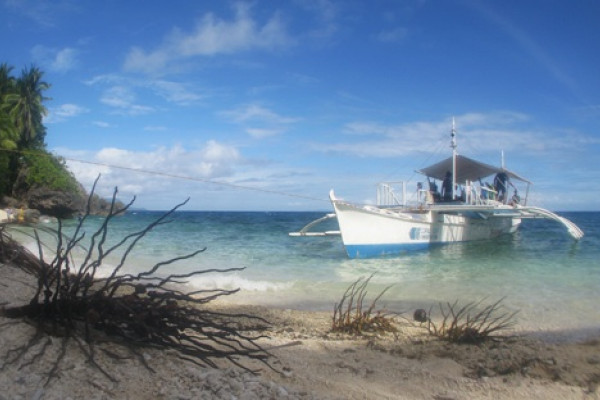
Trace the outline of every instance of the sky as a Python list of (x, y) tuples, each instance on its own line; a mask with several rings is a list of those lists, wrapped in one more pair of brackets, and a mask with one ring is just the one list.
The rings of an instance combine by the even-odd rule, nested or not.
[(600, 2), (596, 0), (286, 0), (220, 1), (0, 0), (0, 60), (14, 67), (14, 76), (33, 64), (44, 71), (44, 80), (52, 86), (47, 92), (46, 141), (49, 151), (66, 159), (69, 169), (88, 190), (99, 175), (98, 194), (109, 197), (116, 186), (119, 198), (127, 202), (136, 195), (135, 208), (169, 209), (190, 197), (185, 210), (329, 211), (328, 192), (334, 188), (337, 197), (361, 203), (373, 204), (378, 181), (407, 181), (411, 194), (423, 177), (413, 172), (450, 156), (450, 132), (455, 119), (459, 154), (498, 166), (504, 160), (506, 167), (533, 182), (529, 203), (557, 211), (600, 210)]

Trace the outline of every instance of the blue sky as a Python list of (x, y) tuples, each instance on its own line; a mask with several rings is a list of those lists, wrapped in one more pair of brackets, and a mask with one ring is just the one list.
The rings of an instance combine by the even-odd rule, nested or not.
[[(0, 60), (14, 66), (16, 75), (31, 63), (43, 69), (48, 84), (47, 144), (50, 150), (68, 159), (68, 166), (87, 188), (101, 172), (100, 194), (108, 195), (116, 185), (124, 201), (136, 194), (138, 207), (164, 210), (191, 196), (188, 209), (219, 210), (330, 210), (326, 195), (332, 187), (339, 197), (366, 203), (374, 202), (376, 181), (420, 179), (412, 172), (448, 156), (452, 116), (457, 122), (459, 153), (499, 166), (503, 149), (507, 167), (534, 182), (531, 195), (536, 204), (554, 210), (600, 210), (600, 26), (600, 2), (593, 0), (558, 1), (408, 0), (173, 1), (169, 2), (61, 0), (0, 0)], [(106, 165), (155, 171), (164, 175), (139, 173)]]

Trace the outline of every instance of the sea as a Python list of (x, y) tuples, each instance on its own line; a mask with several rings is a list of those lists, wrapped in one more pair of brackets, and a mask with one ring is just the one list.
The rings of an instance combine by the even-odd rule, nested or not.
[[(221, 301), (282, 308), (333, 312), (334, 307), (349, 286), (358, 280), (369, 279), (366, 303), (385, 291), (375, 308), (400, 313), (410, 319), (414, 310), (420, 308), (436, 312), (440, 304), (481, 302), (482, 306), (500, 301), (503, 310), (514, 313), (518, 331), (564, 339), (582, 339), (600, 333), (600, 212), (565, 212), (559, 214), (575, 222), (586, 234), (580, 241), (574, 241), (561, 224), (545, 219), (524, 220), (519, 231), (493, 240), (452, 244), (392, 257), (368, 259), (347, 259), (340, 237), (292, 237), (288, 235), (327, 212), (208, 212), (176, 211), (137, 241), (123, 262), (122, 273), (136, 273), (148, 270), (158, 263), (205, 249), (195, 257), (164, 265), (156, 273), (162, 276), (207, 270), (184, 281), (189, 290), (240, 289), (234, 294), (222, 297)], [(131, 211), (110, 221), (105, 249), (129, 235), (139, 232), (163, 216), (165, 212)], [(82, 225), (86, 235), (75, 253), (75, 261), (80, 262), (92, 236), (105, 222), (104, 217), (88, 217)], [(123, 247), (106, 259), (99, 273), (107, 275), (120, 263), (127, 247)], [(40, 224), (43, 241), (50, 243), (49, 233), (57, 227), (56, 223)], [(71, 236), (79, 220), (63, 221), (63, 234)], [(337, 230), (336, 220), (329, 220), (323, 230)], [(29, 237), (29, 246), (37, 253), (37, 248)]]

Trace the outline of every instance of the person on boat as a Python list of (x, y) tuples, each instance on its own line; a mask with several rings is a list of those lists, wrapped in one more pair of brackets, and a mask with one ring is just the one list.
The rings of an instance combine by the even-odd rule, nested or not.
[(480, 191), (480, 198), (483, 200), (487, 200), (488, 198), (488, 193), (486, 189), (487, 189), (487, 183), (484, 184), (481, 179), (482, 178), (478, 178), (478, 179), (480, 187), (479, 193)]
[(515, 187), (514, 193), (511, 200), (511, 205), (516, 205), (520, 204), (521, 199), (516, 188)]
[(438, 191), (438, 187), (435, 181), (435, 178), (432, 182), (429, 177), (427, 177), (429, 185), (429, 190), (433, 197), (434, 201), (440, 201), (441, 199), (440, 193)]
[(497, 174), (494, 179), (494, 185), (495, 189), (498, 194), (498, 200), (502, 202), (506, 198), (506, 194), (509, 181), (508, 175), (504, 172), (502, 171)]
[(452, 175), (450, 171), (447, 171), (444, 179), (442, 185), (442, 197), (444, 201), (451, 201), (452, 199)]

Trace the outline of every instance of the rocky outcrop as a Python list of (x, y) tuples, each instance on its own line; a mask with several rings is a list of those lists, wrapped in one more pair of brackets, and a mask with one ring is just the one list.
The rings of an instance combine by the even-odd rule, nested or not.
[[(90, 197), (83, 186), (75, 181), (73, 185), (65, 185), (71, 189), (52, 189), (51, 185), (47, 185), (40, 183), (31, 183), (27, 176), (30, 172), (28, 168), (24, 165), (19, 171), (12, 188), (11, 196), (4, 196), (0, 201), (0, 208), (19, 210), (38, 210), (42, 215), (64, 219), (71, 218), (85, 214), (87, 211), (89, 201), (89, 215), (107, 215), (110, 211), (111, 202), (96, 195)], [(123, 208), (123, 203), (117, 201), (116, 208)]]
[[(85, 214), (89, 195), (82, 190), (79, 192), (68, 192), (53, 190), (42, 187), (36, 187), (23, 194), (18, 198), (4, 196), (0, 202), (0, 208), (11, 210), (13, 219), (16, 221), (17, 214), (19, 210), (25, 210), (25, 222), (37, 222), (42, 215), (64, 219), (72, 218), (81, 215)], [(109, 214), (111, 202), (96, 195), (93, 195), (90, 201), (90, 209), (89, 213), (92, 215), (105, 215)], [(116, 208), (123, 208), (123, 203), (117, 201)]]
[(80, 193), (66, 192), (51, 190), (43, 187), (39, 187), (30, 190), (26, 195), (24, 200), (29, 208), (39, 210), (42, 214), (52, 216), (59, 218), (71, 218), (79, 214), (85, 209), (86, 199)]

